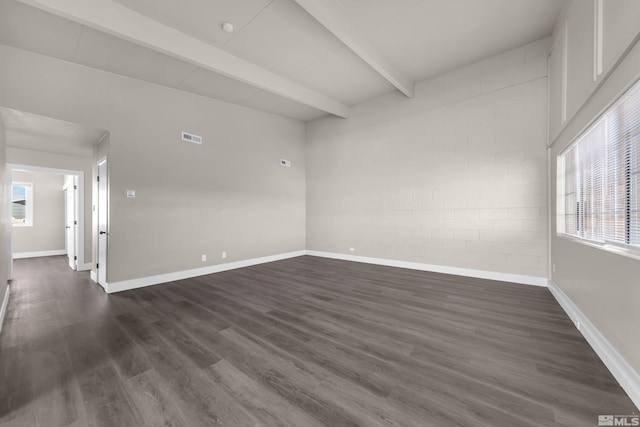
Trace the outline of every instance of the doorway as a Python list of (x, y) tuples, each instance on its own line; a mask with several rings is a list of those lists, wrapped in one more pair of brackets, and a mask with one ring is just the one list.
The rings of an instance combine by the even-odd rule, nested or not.
[[(69, 266), (74, 270), (86, 270), (90, 269), (91, 264), (85, 264), (84, 249), (84, 171), (61, 169), (19, 164), (8, 163), (6, 168), (13, 173), (18, 172), (44, 173), (45, 174), (64, 175), (69, 183), (61, 188), (64, 195), (64, 223), (60, 222), (59, 227), (65, 227), (65, 251), (69, 259)], [(44, 253), (40, 254), (34, 254), (31, 256), (39, 256), (54, 255), (53, 253)], [(67, 232), (66, 226), (69, 225), (71, 220), (73, 227)], [(12, 247), (10, 260), (15, 258)], [(55, 255), (62, 255), (62, 252)]]

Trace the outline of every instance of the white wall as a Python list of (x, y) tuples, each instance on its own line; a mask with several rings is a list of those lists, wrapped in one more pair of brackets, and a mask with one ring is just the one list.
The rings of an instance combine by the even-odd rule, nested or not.
[[(550, 78), (556, 83), (551, 94), (550, 119), (552, 126), (550, 143), (551, 196), (551, 261), (557, 268), (550, 278), (569, 298), (640, 376), (640, 343), (637, 338), (640, 321), (638, 306), (640, 299), (640, 260), (629, 258), (556, 235), (556, 176), (557, 156), (609, 105), (632, 84), (640, 78), (640, 45), (637, 41), (640, 29), (640, 2), (633, 0), (604, 1), (604, 70), (597, 80), (589, 82), (589, 77), (593, 78), (593, 39), (588, 36), (593, 34), (592, 2), (572, 1), (569, 5), (567, 13), (560, 19), (553, 38), (561, 38), (561, 29), (565, 16), (569, 26), (584, 36), (581, 40), (569, 40), (567, 51), (562, 51), (563, 43), (554, 42)], [(567, 121), (561, 125), (561, 98), (557, 93), (562, 90), (561, 79), (558, 74), (562, 71), (561, 59), (565, 54), (567, 62)], [(576, 51), (579, 44), (587, 45)], [(578, 87), (574, 82), (582, 82)]]
[(392, 94), (355, 107), (349, 119), (324, 118), (308, 123), (307, 184), (307, 248), (313, 250), (352, 254), (348, 250), (353, 246), (357, 255), (539, 277), (547, 277), (547, 200), (546, 155), (547, 58), (551, 39), (545, 39), (417, 84), (415, 99), (408, 99), (399, 94)]
[(21, 253), (55, 251), (65, 250), (64, 216), (65, 204), (64, 206), (63, 190), (64, 176), (55, 174), (12, 171), (12, 180), (16, 182), (27, 182), (32, 184), (33, 204), (33, 226), (22, 226), (13, 228), (12, 247), (14, 256)]
[[(7, 107), (110, 131), (109, 163), (110, 205), (108, 282), (114, 282), (203, 267), (223, 262), (220, 252), (227, 251), (227, 262), (302, 250), (305, 244), (305, 187), (304, 124), (294, 120), (124, 77), (0, 45), (0, 101)], [(204, 145), (193, 145), (179, 140), (182, 129), (204, 136)], [(286, 168), (279, 165), (280, 158), (291, 159), (293, 167)], [(126, 189), (136, 189), (136, 199), (125, 198)], [(207, 254), (209, 260), (201, 262), (201, 254)]]

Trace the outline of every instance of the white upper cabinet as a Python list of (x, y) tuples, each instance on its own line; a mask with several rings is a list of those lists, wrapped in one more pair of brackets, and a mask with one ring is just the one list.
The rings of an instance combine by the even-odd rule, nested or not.
[(551, 143), (556, 138), (567, 121), (572, 118), (589, 98), (602, 80), (636, 39), (640, 31), (640, 0), (573, 0), (565, 10), (564, 15), (559, 17), (554, 34), (554, 42), (550, 59), (549, 137)]
[(595, 34), (594, 23), (595, 9), (593, 1), (578, 0), (572, 3), (566, 20), (567, 26), (567, 58), (566, 63), (567, 67), (566, 88), (566, 118), (573, 117), (588, 97), (595, 87), (594, 76), (594, 38)]
[(563, 66), (563, 35), (561, 31), (559, 34), (554, 34), (553, 43), (549, 63), (549, 109), (549, 130), (551, 141), (558, 134), (562, 127), (563, 89)]
[(603, 0), (603, 66), (604, 72), (608, 72), (611, 68), (634, 40), (640, 31), (640, 1), (636, 0)]

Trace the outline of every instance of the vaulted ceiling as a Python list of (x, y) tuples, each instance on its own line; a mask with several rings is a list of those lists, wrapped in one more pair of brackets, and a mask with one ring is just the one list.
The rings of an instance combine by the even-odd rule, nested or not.
[[(550, 35), (564, 1), (557, 0), (180, 0), (0, 0), (0, 43), (77, 63), (83, 65), (306, 121), (327, 114), (347, 117), (352, 106), (395, 90), (411, 97), (416, 82)], [(224, 32), (221, 27), (225, 21), (234, 25), (233, 33)]]

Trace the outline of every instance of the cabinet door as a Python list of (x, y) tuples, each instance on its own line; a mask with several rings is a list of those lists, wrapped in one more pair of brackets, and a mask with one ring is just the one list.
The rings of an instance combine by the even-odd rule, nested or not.
[(549, 132), (550, 142), (553, 141), (560, 131), (562, 126), (561, 120), (562, 118), (562, 94), (563, 90), (562, 86), (563, 36), (561, 32), (555, 36), (550, 57), (549, 82)]
[(605, 0), (603, 3), (603, 68), (604, 72), (609, 71), (613, 65), (636, 37), (640, 31), (640, 1), (636, 0)]
[(594, 2), (581, 0), (572, 2), (567, 19), (568, 30), (567, 35), (567, 86), (566, 90), (567, 96), (567, 120), (571, 119), (583, 104), (595, 88), (594, 76), (595, 24), (594, 26), (595, 7)]

